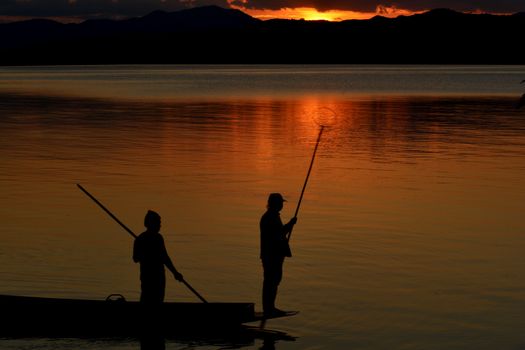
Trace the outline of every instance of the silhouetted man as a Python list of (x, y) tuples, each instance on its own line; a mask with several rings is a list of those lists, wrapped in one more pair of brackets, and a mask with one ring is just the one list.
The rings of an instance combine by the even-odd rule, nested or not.
[(263, 215), (260, 221), (260, 259), (261, 257), (264, 272), (263, 291), (263, 310), (265, 315), (269, 316), (282, 314), (285, 312), (275, 308), (275, 301), (277, 294), (278, 286), (282, 278), (283, 264), (285, 257), (291, 257), (291, 252), (288, 243), (287, 234), (290, 232), (297, 221), (297, 218), (293, 218), (284, 226), (281, 220), (280, 212), (283, 207), (284, 200), (281, 194), (277, 193), (271, 193), (268, 199), (267, 210)]
[(165, 294), (165, 266), (172, 272), (175, 279), (179, 281), (183, 281), (183, 277), (175, 268), (166, 250), (163, 238), (159, 232), (161, 225), (161, 219), (159, 214), (153, 211), (148, 211), (144, 220), (144, 224), (147, 230), (139, 235), (134, 241), (133, 258), (134, 262), (140, 263), (141, 295), (140, 299), (141, 303), (149, 305), (157, 305), (163, 303)]

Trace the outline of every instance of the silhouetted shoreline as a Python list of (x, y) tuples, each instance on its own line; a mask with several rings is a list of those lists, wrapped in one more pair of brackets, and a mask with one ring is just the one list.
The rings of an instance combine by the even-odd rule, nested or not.
[(525, 29), (525, 12), (509, 15), (467, 14), (445, 9), (437, 9), (421, 14), (391, 18), (377, 16), (368, 20), (351, 20), (336, 22), (274, 19), (262, 21), (237, 10), (209, 6), (169, 13), (157, 11), (143, 17), (119, 21), (107, 20), (89, 20), (79, 24), (65, 24), (42, 19), (0, 24), (0, 65), (119, 64), (247, 63), (252, 64), (274, 63), (313, 64), (320, 63), (349, 64), (525, 64), (525, 57), (520, 39)]

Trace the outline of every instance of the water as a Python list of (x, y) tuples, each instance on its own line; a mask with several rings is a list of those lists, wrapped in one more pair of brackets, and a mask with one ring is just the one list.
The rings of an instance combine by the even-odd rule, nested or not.
[[(130, 300), (139, 299), (138, 267), (131, 261), (132, 242), (129, 236), (74, 186), (80, 182), (138, 234), (147, 208), (158, 211), (163, 217), (163, 233), (174, 262), (194, 288), (211, 301), (248, 301), (260, 308), (261, 269), (258, 257), (258, 224), (269, 192), (282, 192), (289, 201), (281, 214), (286, 221), (293, 215), (319, 129), (315, 114), (328, 108), (336, 114), (323, 137), (292, 240), (293, 258), (286, 260), (284, 280), (279, 290), (278, 307), (302, 312), (293, 318), (268, 321), (267, 328), (286, 333), (297, 340), (276, 341), (277, 349), (525, 349), (525, 221), (525, 111), (514, 109), (525, 73), (525, 66), (124, 66), (81, 67), (0, 67), (0, 186), (3, 202), (0, 218), (0, 294), (101, 299), (112, 293), (122, 293)], [(132, 339), (2, 339), (0, 347), (8, 349), (139, 349), (139, 343)], [(166, 348), (217, 349), (228, 345), (220, 341), (170, 339)], [(167, 300), (196, 301), (195, 296), (175, 281), (168, 281)], [(262, 339), (255, 339), (237, 346), (257, 350), (264, 345)]]

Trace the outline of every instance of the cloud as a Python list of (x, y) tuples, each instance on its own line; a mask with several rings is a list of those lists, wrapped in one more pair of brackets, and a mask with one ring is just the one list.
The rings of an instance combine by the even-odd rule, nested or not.
[(315, 8), (320, 11), (339, 10), (365, 12), (375, 12), (377, 8), (390, 8), (405, 9), (413, 11), (419, 11), (437, 8), (451, 8), (460, 11), (475, 11), (479, 10), (489, 12), (496, 12), (500, 13), (525, 11), (525, 0), (421, 0), (318, 0), (235, 0), (236, 5), (252, 9), (262, 9), (275, 10), (287, 8), (291, 8), (308, 7)]
[(241, 9), (252, 10), (276, 10), (288, 8), (314, 8), (320, 11), (338, 10), (374, 13), (379, 13), (386, 9), (417, 11), (427, 10), (435, 8), (451, 8), (459, 11), (478, 12), (509, 13), (525, 11), (525, 0), (0, 0), (0, 17), (5, 18), (9, 16), (42, 17), (97, 18), (101, 17), (112, 18), (121, 18), (141, 16), (156, 10), (175, 11), (191, 7), (210, 5), (215, 5), (226, 7), (231, 5)]
[(216, 5), (224, 7), (229, 7), (227, 0), (0, 0), (0, 16), (4, 17), (9, 16), (42, 17), (69, 17), (96, 18), (100, 17), (115, 18), (142, 16), (155, 10), (174, 11), (192, 7), (208, 5)]

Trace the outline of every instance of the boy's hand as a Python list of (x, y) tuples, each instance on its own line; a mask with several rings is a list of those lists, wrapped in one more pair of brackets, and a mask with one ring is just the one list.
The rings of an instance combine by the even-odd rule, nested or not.
[(176, 271), (172, 273), (174, 274), (173, 275), (176, 280), (180, 282), (182, 282), (184, 280), (183, 275)]

